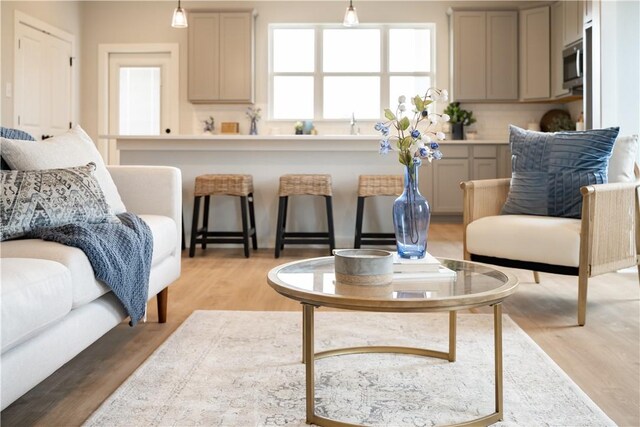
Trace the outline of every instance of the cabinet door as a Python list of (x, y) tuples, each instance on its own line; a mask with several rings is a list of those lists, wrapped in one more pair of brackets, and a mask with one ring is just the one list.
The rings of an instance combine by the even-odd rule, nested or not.
[(497, 159), (473, 159), (472, 164), (472, 179), (475, 180), (493, 179), (497, 178)]
[(224, 101), (253, 102), (253, 77), (254, 73), (253, 66), (253, 22), (252, 13), (220, 13), (220, 99)]
[(437, 213), (462, 213), (463, 209), (463, 196), (460, 187), (460, 182), (469, 180), (469, 159), (445, 159), (433, 162), (434, 182), (432, 212)]
[(522, 99), (545, 99), (550, 97), (550, 37), (549, 7), (545, 6), (533, 9), (520, 11), (520, 86)]
[(551, 31), (551, 55), (550, 59), (551, 69), (551, 97), (558, 97), (569, 94), (569, 90), (563, 88), (563, 56), (562, 56), (564, 45), (564, 2), (560, 1), (553, 4), (550, 11)]
[(564, 9), (564, 14), (563, 18), (564, 22), (564, 44), (565, 46), (573, 43), (582, 38), (582, 31), (584, 18), (583, 17), (583, 8), (582, 1), (576, 0), (562, 1)]
[(191, 102), (202, 102), (218, 100), (220, 96), (219, 75), (220, 56), (219, 45), (219, 13), (195, 13), (190, 15), (189, 21), (188, 70), (188, 97)]
[(518, 53), (517, 49), (518, 31), (518, 24), (517, 11), (496, 11), (494, 12), (486, 12), (487, 34), (487, 55), (486, 59), (487, 71), (486, 99), (499, 100), (514, 100), (518, 98)]
[(454, 96), (456, 100), (482, 100), (486, 98), (486, 12), (470, 11), (458, 11), (453, 14), (454, 25), (453, 49), (454, 67)]

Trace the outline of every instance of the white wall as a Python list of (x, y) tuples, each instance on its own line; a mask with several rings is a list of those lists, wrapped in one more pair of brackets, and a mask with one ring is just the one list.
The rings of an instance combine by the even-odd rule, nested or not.
[[(77, 1), (9, 1), (1, 0), (0, 5), (1, 11), (0, 15), (1, 25), (0, 29), (1, 45), (0, 83), (1, 125), (9, 127), (13, 126), (14, 97), (7, 97), (5, 92), (7, 84), (13, 85), (14, 79), (14, 27), (15, 11), (20, 11), (32, 17), (49, 24), (75, 36), (76, 40), (75, 50), (79, 60), (74, 63), (76, 75), (81, 76), (82, 63), (80, 53), (82, 44), (81, 23), (82, 3)], [(80, 91), (80, 81), (79, 76), (72, 87), (76, 108), (73, 112), (73, 122), (78, 123), (81, 119), (79, 113), (83, 107)]]
[[(98, 110), (98, 90), (97, 47), (103, 43), (179, 43), (180, 50), (180, 134), (200, 133), (202, 120), (213, 114), (218, 123), (225, 121), (239, 121), (243, 133), (248, 133), (248, 122), (244, 115), (245, 105), (195, 105), (187, 102), (187, 31), (170, 27), (172, 12), (176, 5), (173, 1), (3, 1), (1, 5), (2, 63), (0, 67), (1, 124), (13, 125), (13, 99), (5, 97), (6, 83), (13, 82), (13, 28), (14, 10), (20, 10), (34, 17), (78, 36), (78, 65), (81, 71), (78, 92), (82, 95), (78, 102), (80, 112), (76, 118), (92, 137), (97, 138)], [(638, 77), (639, 1), (602, 1), (603, 15), (603, 70), (603, 82), (607, 90), (603, 94), (604, 124), (622, 125), (625, 133), (638, 132), (638, 103), (628, 103), (628, 99), (638, 99)], [(336, 23), (341, 21), (347, 1), (185, 1), (182, 5), (190, 12), (200, 10), (257, 9), (258, 15), (256, 26), (256, 105), (265, 109), (267, 102), (267, 32), (269, 23), (305, 22), (312, 23)], [(436, 26), (437, 57), (435, 86), (444, 88), (449, 86), (449, 44), (447, 11), (449, 7), (502, 8), (526, 6), (527, 2), (429, 1), (362, 1), (356, 3), (361, 22), (434, 22)], [(557, 104), (465, 104), (463, 108), (471, 109), (479, 120), (475, 126), (480, 138), (494, 139), (506, 137), (509, 122), (524, 126), (532, 119), (538, 121), (544, 112), (553, 108), (566, 108)], [(348, 131), (348, 124), (336, 123), (334, 129), (318, 124), (321, 133)], [(260, 133), (267, 133), (270, 124), (263, 120), (259, 125)], [(360, 122), (362, 133), (369, 133), (369, 123)], [(278, 127), (285, 131), (287, 125), (278, 123)]]
[(640, 3), (636, 0), (619, 0), (617, 1), (602, 1), (600, 10), (601, 26), (601, 71), (602, 127), (620, 126), (620, 135), (640, 134)]

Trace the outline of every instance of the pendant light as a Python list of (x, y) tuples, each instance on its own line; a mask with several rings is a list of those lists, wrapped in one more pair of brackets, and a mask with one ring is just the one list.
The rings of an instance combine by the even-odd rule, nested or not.
[(344, 15), (343, 25), (346, 27), (351, 27), (356, 26), (360, 23), (357, 16), (356, 9), (353, 7), (352, 0), (350, 0), (350, 3), (346, 10), (345, 17)]
[(187, 28), (188, 26), (187, 20), (186, 13), (182, 7), (181, 6), (180, 0), (178, 0), (178, 7), (174, 10), (172, 22), (172, 27), (177, 28)]

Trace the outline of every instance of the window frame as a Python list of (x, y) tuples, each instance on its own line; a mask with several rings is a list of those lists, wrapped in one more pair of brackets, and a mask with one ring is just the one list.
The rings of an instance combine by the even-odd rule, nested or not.
[[(323, 29), (344, 29), (345, 27), (339, 24), (301, 24), (268, 24), (268, 120), (276, 122), (288, 122), (299, 119), (273, 118), (274, 86), (274, 78), (278, 76), (309, 76), (313, 77), (314, 90), (313, 117), (309, 119), (315, 122), (343, 122), (345, 118), (341, 119), (330, 119), (324, 118), (324, 77), (331, 76), (372, 76), (380, 78), (380, 100), (379, 117), (382, 117), (385, 108), (393, 105), (395, 101), (390, 100), (390, 78), (395, 76), (426, 77), (430, 78), (431, 87), (436, 87), (436, 23), (396, 23), (374, 24), (362, 24), (355, 28), (376, 29), (380, 30), (380, 72), (326, 72), (322, 71), (323, 63)], [(389, 33), (390, 29), (430, 29), (430, 71), (420, 72), (389, 72)], [(273, 67), (274, 39), (273, 32), (279, 29), (314, 29), (314, 72), (274, 72)], [(362, 121), (373, 121), (377, 119), (355, 117)]]

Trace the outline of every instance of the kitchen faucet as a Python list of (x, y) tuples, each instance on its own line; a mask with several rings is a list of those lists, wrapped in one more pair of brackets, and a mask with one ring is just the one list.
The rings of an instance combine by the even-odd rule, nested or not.
[(357, 126), (356, 128), (357, 122), (355, 118), (355, 113), (352, 112), (352, 117), (350, 123), (350, 134), (353, 135), (359, 135), (359, 129)]

